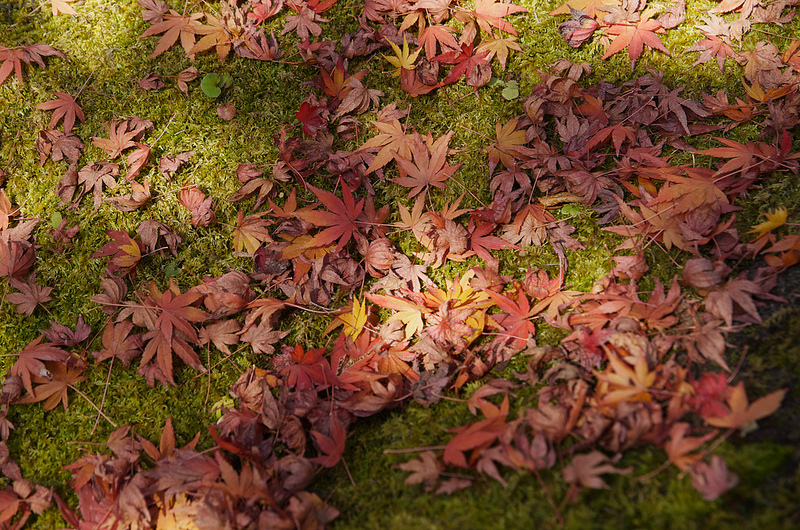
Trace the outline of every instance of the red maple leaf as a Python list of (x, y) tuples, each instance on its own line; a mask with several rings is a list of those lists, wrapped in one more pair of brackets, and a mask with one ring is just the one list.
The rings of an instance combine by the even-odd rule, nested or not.
[(491, 235), (496, 229), (495, 223), (484, 223), (474, 227), (471, 219), (467, 230), (470, 232), (469, 241), (469, 248), (479, 257), (488, 263), (496, 262), (499, 260), (490, 254), (489, 250), (498, 250), (507, 248), (519, 250), (521, 248), (497, 236)]
[(445, 64), (452, 64), (454, 65), (447, 77), (442, 82), (443, 85), (454, 83), (477, 67), (489, 64), (487, 58), (489, 54), (489, 50), (478, 53), (475, 53), (475, 45), (462, 44), (461, 49), (439, 55), (433, 58)]
[(181, 294), (176, 284), (171, 279), (170, 288), (161, 293), (152, 281), (149, 296), (143, 297), (144, 304), (154, 310), (158, 315), (150, 332), (144, 335), (144, 339), (149, 339), (143, 351), (140, 368), (145, 366), (155, 355), (159, 366), (169, 382), (174, 385), (172, 357), (173, 352), (189, 365), (198, 370), (205, 371), (194, 349), (188, 344), (187, 340), (193, 344), (199, 344), (198, 334), (192, 323), (205, 321), (209, 315), (205, 311), (193, 306), (203, 295), (197, 291), (191, 291)]
[[(489, 447), (506, 429), (506, 416), (508, 412), (508, 399), (506, 395), (497, 415), (465, 426), (448, 430), (456, 435), (446, 446), (443, 453), (443, 459), (446, 464), (466, 468), (473, 464), (480, 455), (482, 449)], [(465, 452), (472, 451), (468, 462)]]
[(65, 133), (70, 132), (74, 125), (76, 118), (85, 124), (85, 117), (82, 109), (71, 95), (61, 92), (56, 92), (57, 99), (41, 103), (33, 108), (41, 110), (53, 110), (54, 112), (49, 123), (48, 128), (53, 129), (58, 122), (63, 118), (64, 128)]
[(535, 335), (535, 324), (530, 320), (538, 314), (538, 308), (532, 309), (529, 301), (520, 285), (517, 283), (515, 292), (511, 295), (516, 296), (516, 300), (490, 290), (484, 291), (503, 312), (491, 316), (506, 329), (499, 338), (504, 343), (509, 340), (513, 341), (513, 347), (523, 347), (527, 342), (528, 338)]
[(314, 210), (310, 211), (300, 211), (296, 214), (302, 219), (316, 226), (325, 226), (329, 227), (314, 236), (308, 243), (308, 247), (321, 247), (329, 245), (338, 240), (336, 251), (342, 250), (352, 237), (360, 234), (356, 221), (363, 209), (364, 199), (359, 200), (356, 204), (348, 184), (342, 183), (343, 199), (339, 199), (333, 193), (311, 186), (309, 188), (329, 211)]
[(303, 132), (306, 136), (314, 136), (318, 130), (327, 126), (327, 119), (322, 116), (322, 114), (327, 112), (327, 107), (323, 106), (312, 106), (305, 100), (301, 105), (299, 109), (295, 114), (296, 118), (303, 124), (302, 128)]
[(91, 255), (92, 258), (111, 256), (111, 260), (107, 268), (110, 273), (115, 273), (122, 270), (122, 276), (126, 275), (134, 270), (140, 259), (145, 249), (144, 245), (139, 241), (134, 240), (126, 231), (112, 230), (108, 230), (104, 232), (113, 239)]
[(438, 84), (430, 85), (424, 83), (420, 80), (415, 71), (403, 68), (401, 68), (400, 73), (401, 87), (404, 91), (408, 92), (411, 97), (417, 97), (428, 93), (440, 87)]
[(516, 36), (517, 33), (511, 24), (501, 18), (514, 13), (528, 12), (526, 8), (509, 3), (499, 2), (496, 0), (476, 0), (474, 10), (470, 12), (476, 19), (480, 27), (487, 33), (492, 34), (492, 26)]
[(328, 468), (332, 467), (338, 463), (342, 456), (345, 448), (346, 434), (345, 428), (340, 422), (333, 419), (331, 422), (331, 431), (330, 436), (315, 430), (310, 430), (312, 435), (321, 455), (310, 460), (323, 466)]
[(318, 348), (305, 351), (299, 343), (292, 348), (283, 347), (289, 350), (276, 358), (272, 362), (279, 368), (278, 374), (285, 379), (287, 387), (302, 390), (313, 389), (317, 386), (325, 387), (330, 385), (335, 378), (328, 361), (324, 356), (324, 348)]
[(55, 346), (51, 343), (40, 343), (43, 337), (40, 337), (29, 343), (19, 354), (18, 359), (11, 369), (11, 375), (16, 375), (21, 377), (23, 385), (28, 392), (33, 394), (32, 383), (32, 377), (40, 377), (47, 378), (51, 376), (49, 372), (42, 361), (51, 361), (66, 362), (70, 357), (68, 353)]

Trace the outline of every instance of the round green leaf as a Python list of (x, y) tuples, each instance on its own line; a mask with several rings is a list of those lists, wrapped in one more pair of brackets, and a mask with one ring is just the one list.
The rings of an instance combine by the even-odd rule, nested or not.
[(516, 100), (519, 96), (519, 87), (517, 81), (508, 81), (505, 87), (501, 93), (502, 97), (507, 100)]
[(221, 89), (218, 85), (220, 81), (220, 76), (215, 73), (209, 73), (204, 76), (201, 82), (201, 88), (204, 93), (209, 97), (214, 98), (218, 97), (221, 93)]

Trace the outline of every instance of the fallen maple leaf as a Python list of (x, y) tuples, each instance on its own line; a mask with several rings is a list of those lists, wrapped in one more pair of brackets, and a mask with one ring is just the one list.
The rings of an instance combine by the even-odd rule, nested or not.
[(773, 212), (764, 214), (767, 219), (767, 221), (754, 225), (748, 233), (753, 233), (757, 234), (757, 239), (785, 224), (787, 219), (788, 213), (786, 208), (778, 208)]
[(69, 4), (74, 2), (78, 0), (50, 0), (51, 5), (52, 9), (52, 15), (56, 16), (60, 14), (77, 15), (77, 13)]
[(163, 53), (175, 44), (180, 36), (181, 44), (187, 56), (192, 57), (191, 52), (195, 44), (195, 35), (199, 29), (203, 27), (199, 20), (204, 15), (202, 12), (194, 13), (185, 16), (170, 8), (169, 12), (163, 15), (164, 20), (153, 25), (140, 35), (139, 38), (162, 34), (155, 49), (149, 58), (153, 58)]
[(49, 377), (36, 377), (33, 381), (40, 384), (33, 389), (34, 393), (22, 397), (18, 403), (34, 403), (44, 401), (43, 407), (45, 411), (53, 410), (61, 401), (65, 411), (69, 406), (68, 395), (68, 390), (83, 379), (81, 375), (84, 370), (67, 368), (63, 363), (51, 363), (52, 369)]
[(139, 142), (134, 143), (136, 149), (129, 154), (126, 159), (128, 166), (128, 170), (125, 178), (129, 181), (133, 180), (139, 173), (148, 161), (151, 153), (151, 147), (145, 143)]
[(334, 419), (331, 422), (331, 431), (330, 436), (315, 430), (311, 430), (311, 434), (316, 444), (321, 455), (310, 460), (327, 468), (332, 467), (338, 463), (344, 453), (346, 437), (347, 437), (345, 427), (338, 421)]
[(756, 421), (772, 414), (780, 407), (782, 401), (788, 390), (784, 389), (778, 390), (751, 403), (747, 399), (744, 383), (740, 381), (736, 386), (727, 388), (725, 392), (725, 399), (730, 411), (726, 416), (716, 417), (706, 417), (705, 420), (708, 425), (724, 428), (739, 429), (743, 435), (757, 429)]
[(693, 467), (704, 455), (700, 452), (693, 452), (700, 448), (704, 443), (716, 436), (717, 431), (711, 432), (699, 437), (692, 437), (686, 436), (691, 426), (688, 422), (679, 422), (672, 425), (669, 440), (664, 444), (664, 448), (671, 462), (683, 471), (687, 471)]
[(295, 388), (299, 391), (313, 389), (318, 386), (325, 387), (333, 383), (335, 377), (328, 361), (324, 356), (324, 348), (311, 349), (304, 351), (299, 343), (292, 348), (284, 346), (285, 351), (279, 356), (273, 358), (273, 363), (278, 369), (278, 374), (283, 377), (288, 388)]
[[(206, 197), (204, 193), (193, 184), (185, 184), (182, 188), (178, 198), (180, 204), (190, 210), (192, 217), (191, 222), (193, 226), (208, 226), (216, 219), (215, 214), (212, 208), (213, 196)], [(240, 228), (243, 222), (241, 219), (239, 223)], [(234, 241), (236, 247), (236, 238)], [(242, 250), (239, 247), (237, 251)]]
[(33, 395), (32, 382), (32, 377), (42, 377), (47, 378), (51, 375), (49, 370), (45, 366), (43, 361), (55, 361), (63, 363), (67, 361), (70, 357), (68, 353), (50, 343), (40, 343), (43, 337), (42, 336), (29, 343), (18, 355), (18, 359), (12, 367), (10, 371), (11, 375), (21, 376), (24, 388)]
[(320, 36), (322, 32), (322, 28), (315, 22), (328, 22), (329, 20), (321, 17), (313, 10), (309, 8), (305, 3), (297, 15), (290, 15), (285, 18), (286, 24), (281, 32), (281, 36), (293, 31), (296, 32), (299, 38), (304, 41), (308, 41), (311, 35)]
[[(506, 431), (506, 416), (508, 412), (508, 399), (506, 395), (498, 415), (461, 427), (447, 430), (457, 435), (446, 445), (443, 454), (443, 459), (446, 464), (467, 468), (476, 461), (481, 451), (488, 447)], [(464, 453), (468, 451), (472, 451), (469, 460)]]
[(4, 46), (0, 46), (0, 75), (0, 85), (14, 72), (21, 86), (23, 82), (22, 71), (22, 61), (29, 65), (35, 61), (41, 68), (45, 67), (43, 56), (57, 56), (62, 58), (66, 58), (65, 54), (47, 45), (41, 43), (37, 43), (29, 46), (16, 48), (8, 48)]
[(110, 358), (120, 360), (125, 367), (129, 366), (131, 361), (140, 355), (142, 351), (142, 340), (140, 334), (130, 334), (133, 327), (133, 323), (127, 320), (116, 324), (111, 322), (105, 326), (102, 338), (103, 349), (91, 353), (98, 363)]
[(157, 317), (150, 331), (142, 337), (148, 341), (143, 350), (140, 368), (145, 367), (155, 355), (157, 359), (157, 364), (168, 382), (174, 384), (172, 354), (177, 354), (185, 363), (199, 371), (206, 371), (190, 344), (199, 344), (199, 337), (192, 323), (205, 321), (210, 316), (205, 311), (193, 306), (203, 295), (196, 291), (191, 290), (181, 294), (179, 289), (170, 278), (170, 288), (161, 293), (156, 287), (155, 283), (151, 282), (149, 295), (144, 298), (145, 305), (156, 311)]
[(595, 11), (608, 11), (605, 8), (617, 6), (621, 5), (621, 0), (568, 0), (557, 8), (549, 13), (550, 16), (563, 15), (568, 15), (571, 13), (570, 9), (572, 9), (586, 12), (591, 17), (595, 17)]
[(81, 156), (81, 151), (84, 146), (83, 142), (75, 135), (71, 133), (63, 133), (57, 130), (45, 130), (39, 132), (36, 142), (36, 148), (40, 155), (40, 165), (43, 165), (49, 155), (53, 161), (58, 161), (65, 159), (75, 163)]
[(706, 501), (713, 501), (738, 484), (739, 480), (737, 475), (729, 472), (723, 458), (717, 455), (713, 455), (710, 459), (710, 464), (700, 462), (692, 471), (692, 484)]
[(728, 43), (714, 35), (710, 35), (706, 34), (707, 38), (700, 41), (693, 46), (685, 50), (684, 53), (691, 52), (701, 52), (700, 56), (696, 59), (692, 66), (704, 63), (715, 57), (721, 73), (724, 72), (724, 65), (726, 58), (730, 57), (735, 60), (740, 58)]
[(574, 456), (571, 463), (564, 467), (563, 474), (565, 481), (571, 483), (571, 485), (567, 493), (567, 498), (573, 503), (577, 501), (579, 489), (580, 487), (596, 489), (609, 489), (608, 484), (599, 476), (603, 474), (625, 474), (629, 473), (634, 469), (631, 467), (621, 469), (613, 467), (608, 461), (608, 457), (598, 451), (593, 451), (586, 454), (579, 454)]
[(372, 121), (373, 125), (378, 129), (379, 134), (366, 142), (362, 146), (358, 148), (358, 151), (367, 150), (378, 150), (376, 157), (370, 164), (365, 173), (369, 174), (383, 167), (387, 164), (394, 158), (399, 156), (410, 160), (412, 156), (412, 143), (413, 135), (404, 133), (404, 129), (399, 120), (394, 119), (389, 123), (378, 121)]
[(425, 451), (419, 454), (419, 458), (397, 465), (396, 467), (411, 474), (403, 481), (407, 484), (423, 484), (426, 491), (432, 491), (435, 487), (440, 475), (444, 470), (444, 465), (437, 459), (435, 454), (431, 451)]
[(57, 99), (41, 103), (33, 108), (41, 110), (50, 110), (54, 111), (47, 128), (53, 129), (58, 122), (63, 118), (64, 132), (67, 133), (73, 128), (76, 118), (85, 124), (85, 116), (82, 109), (71, 95), (61, 92), (55, 92)]
[(657, 20), (653, 20), (646, 16), (635, 24), (615, 24), (608, 28), (607, 32), (615, 38), (607, 48), (602, 58), (605, 59), (623, 50), (627, 47), (630, 60), (631, 60), (631, 71), (640, 56), (645, 45), (663, 52), (669, 55), (669, 51), (664, 46), (660, 39), (656, 36), (655, 32), (661, 29), (661, 23)]
[(340, 325), (343, 325), (343, 334), (350, 337), (354, 340), (360, 335), (367, 321), (367, 309), (366, 302), (361, 302), (355, 297), (349, 307), (349, 311), (347, 306), (342, 309), (347, 310), (337, 315), (335, 319), (328, 326), (323, 333), (327, 335), (331, 331)]
[(518, 118), (513, 118), (503, 125), (498, 122), (495, 127), (496, 133), (496, 139), (494, 143), (487, 148), (489, 159), (489, 165), (490, 173), (492, 173), (497, 164), (501, 163), (508, 169), (512, 169), (516, 164), (516, 160), (521, 157), (520, 148), (526, 144), (525, 130), (517, 130)]
[(415, 66), (414, 64), (422, 48), (418, 48), (415, 52), (411, 53), (409, 49), (408, 44), (404, 35), (403, 42), (403, 46), (402, 51), (397, 45), (390, 41), (389, 43), (397, 56), (393, 57), (382, 56), (398, 69), (392, 73), (392, 76), (399, 76), (402, 70), (414, 70)]
[(411, 198), (428, 189), (432, 186), (441, 189), (445, 188), (445, 182), (461, 167), (462, 163), (452, 166), (446, 163), (446, 158), (449, 152), (448, 144), (453, 134), (452, 130), (434, 141), (430, 134), (424, 139), (415, 132), (413, 146), (413, 152), (414, 162), (398, 155), (396, 159), (401, 176), (391, 180), (397, 184), (411, 189), (406, 197)]
[(16, 312), (31, 316), (36, 306), (53, 299), (49, 295), (53, 289), (52, 287), (42, 287), (37, 284), (34, 271), (28, 279), (26, 284), (12, 277), (9, 279), (11, 286), (21, 292), (17, 293), (10, 293), (5, 296), (7, 300), (17, 305)]
[(315, 210), (298, 212), (298, 216), (305, 221), (318, 226), (325, 226), (329, 227), (315, 235), (308, 243), (308, 247), (323, 247), (329, 245), (338, 240), (336, 251), (342, 250), (352, 237), (360, 236), (361, 232), (356, 222), (362, 211), (365, 203), (363, 198), (356, 203), (349, 186), (343, 182), (342, 187), (342, 199), (337, 198), (333, 193), (311, 186), (309, 188), (329, 211), (323, 211)]
[(241, 252), (244, 247), (250, 254), (254, 253), (263, 242), (273, 242), (267, 229), (269, 222), (261, 218), (268, 212), (263, 212), (256, 214), (252, 214), (245, 217), (243, 211), (239, 209), (237, 220), (237, 226), (234, 230), (233, 235), (234, 247), (237, 252)]
[(92, 258), (112, 256), (108, 269), (111, 274), (121, 270), (123, 276), (131, 272), (137, 265), (145, 249), (142, 243), (133, 239), (126, 231), (108, 230), (104, 232), (113, 239), (91, 255)]
[(512, 35), (517, 36), (517, 32), (509, 22), (502, 18), (515, 13), (523, 13), (528, 11), (526, 8), (509, 3), (501, 2), (497, 0), (476, 0), (474, 8), (470, 13), (477, 19), (478, 24), (482, 30), (491, 35), (494, 27)]

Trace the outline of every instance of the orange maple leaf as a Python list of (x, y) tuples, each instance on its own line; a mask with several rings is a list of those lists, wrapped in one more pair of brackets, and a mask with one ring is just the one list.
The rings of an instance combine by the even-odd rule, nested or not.
[(413, 197), (424, 191), (428, 190), (431, 186), (441, 189), (445, 188), (445, 183), (456, 171), (463, 164), (451, 165), (447, 164), (446, 159), (449, 152), (448, 144), (453, 132), (451, 131), (434, 141), (430, 134), (424, 139), (418, 134), (414, 134), (414, 147), (413, 151), (414, 161), (398, 156), (396, 158), (401, 176), (391, 180), (400, 186), (411, 188), (407, 198)]
[(526, 8), (508, 3), (502, 3), (495, 0), (476, 0), (474, 10), (470, 12), (476, 19), (480, 27), (488, 34), (492, 34), (492, 26), (517, 37), (517, 33), (511, 24), (503, 19), (503, 17), (516, 13), (528, 12)]
[(657, 36), (655, 32), (661, 29), (661, 23), (657, 20), (650, 20), (649, 16), (645, 16), (636, 24), (615, 24), (609, 27), (607, 31), (610, 35), (615, 36), (602, 58), (605, 59), (623, 50), (627, 47), (632, 71), (635, 64), (642, 52), (645, 44), (650, 47), (661, 51), (669, 55), (671, 55)]
[(155, 49), (150, 58), (153, 58), (163, 53), (175, 44), (180, 36), (181, 44), (187, 56), (192, 57), (192, 51), (195, 45), (195, 34), (204, 27), (198, 20), (205, 15), (201, 12), (195, 13), (185, 16), (178, 13), (177, 11), (170, 9), (169, 13), (163, 15), (163, 21), (153, 25), (138, 37), (141, 38), (151, 36), (163, 33)]
[(364, 207), (364, 198), (356, 203), (348, 185), (343, 183), (342, 199), (337, 198), (333, 193), (311, 186), (309, 188), (329, 211), (298, 211), (298, 216), (302, 219), (317, 226), (325, 226), (329, 227), (314, 236), (308, 243), (307, 247), (323, 247), (329, 245), (338, 240), (336, 251), (342, 250), (352, 237), (360, 235), (359, 227), (355, 224)]
[(772, 414), (779, 408), (788, 389), (778, 390), (753, 402), (749, 403), (743, 382), (740, 381), (736, 386), (727, 388), (724, 395), (730, 411), (729, 415), (722, 417), (711, 417), (704, 419), (708, 425), (724, 428), (740, 429), (743, 435), (757, 429), (756, 421)]

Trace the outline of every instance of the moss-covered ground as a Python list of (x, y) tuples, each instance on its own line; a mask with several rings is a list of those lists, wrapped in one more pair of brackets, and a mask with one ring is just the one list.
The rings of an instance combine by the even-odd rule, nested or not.
[[(43, 219), (36, 229), (38, 282), (55, 288), (52, 300), (29, 316), (17, 314), (7, 301), (0, 308), (0, 370), (9, 370), (18, 352), (53, 321), (73, 327), (81, 314), (96, 335), (108, 318), (89, 298), (98, 292), (105, 262), (89, 256), (109, 240), (103, 230), (134, 230), (143, 219), (162, 221), (176, 228), (183, 241), (177, 256), (153, 256), (141, 263), (135, 281), (144, 284), (154, 280), (163, 288), (169, 271), (183, 291), (206, 277), (252, 266), (250, 260), (234, 255), (231, 234), (239, 205), (224, 200), (239, 188), (234, 171), (238, 163), (272, 164), (279, 155), (272, 138), (284, 123), (296, 123), (293, 116), (309, 87), (300, 84), (317, 74), (312, 68), (295, 66), (291, 46), (283, 63), (250, 61), (233, 56), (221, 64), (213, 53), (201, 55), (191, 64), (178, 46), (151, 60), (154, 40), (137, 38), (147, 27), (134, 0), (87, 0), (76, 4), (79, 16), (51, 16), (48, 5), (31, 15), (31, 2), (4, 2), (0, 11), (0, 45), (17, 46), (43, 42), (65, 52), (69, 59), (49, 58), (46, 69), (26, 67), (23, 84), (12, 77), (0, 86), (0, 167), (8, 174), (4, 190), (25, 217)], [(584, 492), (578, 504), (561, 507), (566, 528), (788, 528), (800, 524), (800, 302), (797, 275), (779, 292), (791, 303), (742, 334), (730, 338), (733, 367), (743, 355), (740, 371), (750, 391), (758, 396), (782, 387), (790, 388), (781, 410), (746, 437), (733, 436), (716, 449), (740, 478), (740, 485), (718, 500), (706, 503), (675, 467), (641, 480), (665, 462), (664, 452), (656, 448), (629, 451), (618, 465), (635, 467), (631, 475), (610, 478), (610, 489)], [(435, 496), (403, 483), (407, 474), (394, 467), (410, 456), (384, 451), (439, 445), (447, 440), (446, 430), (472, 420), (464, 402), (446, 401), (426, 409), (414, 403), (356, 423), (341, 464), (319, 475), (310, 488), (342, 512), (334, 528), (462, 528), (557, 528), (557, 517), (538, 478), (529, 474), (507, 474), (507, 488), (491, 479), (449, 496)], [(156, 200), (144, 209), (124, 214), (105, 202), (95, 212), (88, 198), (74, 211), (61, 206), (54, 191), (67, 164), (38, 163), (35, 132), (46, 127), (51, 114), (32, 108), (52, 98), (53, 91), (79, 94), (87, 122), (77, 128), (81, 137), (106, 136), (112, 119), (138, 114), (155, 124), (153, 158), (193, 150), (196, 155), (169, 181), (152, 165), (145, 170)], [(686, 22), (662, 39), (673, 56), (646, 51), (633, 72), (623, 53), (604, 61), (600, 44), (568, 48), (548, 13), (558, 5), (555, 1), (521, 0), (530, 13), (513, 17), (523, 51), (512, 53), (506, 72), (494, 71), (499, 78), (517, 81), (524, 96), (539, 79), (538, 72), (562, 57), (591, 64), (592, 72), (582, 83), (621, 82), (653, 69), (662, 71), (668, 86), (683, 87), (685, 97), (722, 90), (742, 98), (741, 68), (729, 61), (723, 76), (714, 61), (692, 67), (696, 54), (680, 53), (700, 38), (693, 26), (714, 2), (689, 1)], [(172, 417), (180, 446), (201, 431), (200, 450), (213, 445), (205, 427), (216, 420), (215, 407), (228, 402), (228, 389), (246, 367), (268, 363), (248, 350), (226, 358), (212, 347), (199, 353), (208, 375), (181, 366), (176, 373), (177, 388), (150, 387), (131, 369), (105, 364), (90, 368), (78, 388), (117, 425), (129, 424), (144, 437), (156, 441), (167, 417)], [(484, 149), (497, 121), (504, 122), (523, 111), (519, 102), (503, 99), (500, 87), (484, 87), (476, 93), (462, 83), (423, 98), (409, 99), (378, 54), (351, 69), (369, 68), (367, 84), (386, 93), (383, 100), (412, 108), (407, 122), (423, 133), (455, 132), (450, 145), (460, 150), (458, 179), (470, 191), (463, 204), (472, 207), (490, 198)], [(15, 426), (8, 448), (25, 477), (53, 489), (72, 503), (65, 466), (99, 443), (114, 429), (87, 400), (72, 392), (69, 409), (45, 412), (40, 404), (13, 407), (9, 419)], [(610, 268), (608, 251), (619, 243), (615, 235), (600, 231), (589, 208), (566, 208), (587, 251), (569, 253), (568, 287), (585, 291)], [(737, 222), (744, 229), (760, 221), (763, 211), (787, 206), (790, 220), (800, 219), (800, 185), (796, 174), (776, 174), (744, 201)], [(223, 122), (215, 112), (221, 101), (206, 97), (195, 82), (186, 97), (175, 88), (174, 76), (192, 64), (205, 72), (230, 73), (235, 82), (224, 98), (237, 106), (236, 119)], [(178, 204), (177, 193), (185, 182), (192, 182), (214, 198), (218, 223), (207, 228), (190, 226), (188, 211)], [(293, 331), (286, 341), (321, 347), (328, 319), (299, 312), (287, 316), (280, 327)], [(326, 13), (323, 37), (336, 38), (357, 25), (345, 0)], [(72, 247), (58, 253), (48, 229), (55, 212), (80, 229)], [(745, 36), (745, 49), (767, 36), (784, 48), (790, 36), (800, 34), (800, 22), (770, 27), (768, 36), (756, 28)], [(558, 262), (551, 252), (520, 257), (508, 251), (503, 264), (511, 270)], [(656, 275), (669, 280), (679, 270), (653, 245), (648, 259)], [(375, 184), (379, 205), (405, 199), (405, 192), (392, 184)], [(551, 470), (540, 477), (559, 505), (568, 486)], [(153, 92), (141, 90), (136, 81), (153, 71), (163, 76), (168, 88)], [(55, 508), (30, 521), (33, 528), (56, 528), (64, 524)], [(459, 186), (450, 186), (436, 200), (451, 201), (463, 193)], [(734, 139), (754, 138), (759, 131), (742, 127), (731, 133)], [(447, 266), (431, 275), (436, 280), (465, 269)], [(87, 161), (101, 152), (88, 141), (84, 153)], [(555, 332), (542, 328), (540, 342), (554, 341)], [(362, 130), (353, 147), (372, 134)], [(109, 194), (126, 193), (124, 182)], [(469, 395), (469, 387), (453, 397)], [(290, 189), (278, 183), (279, 194)]]

